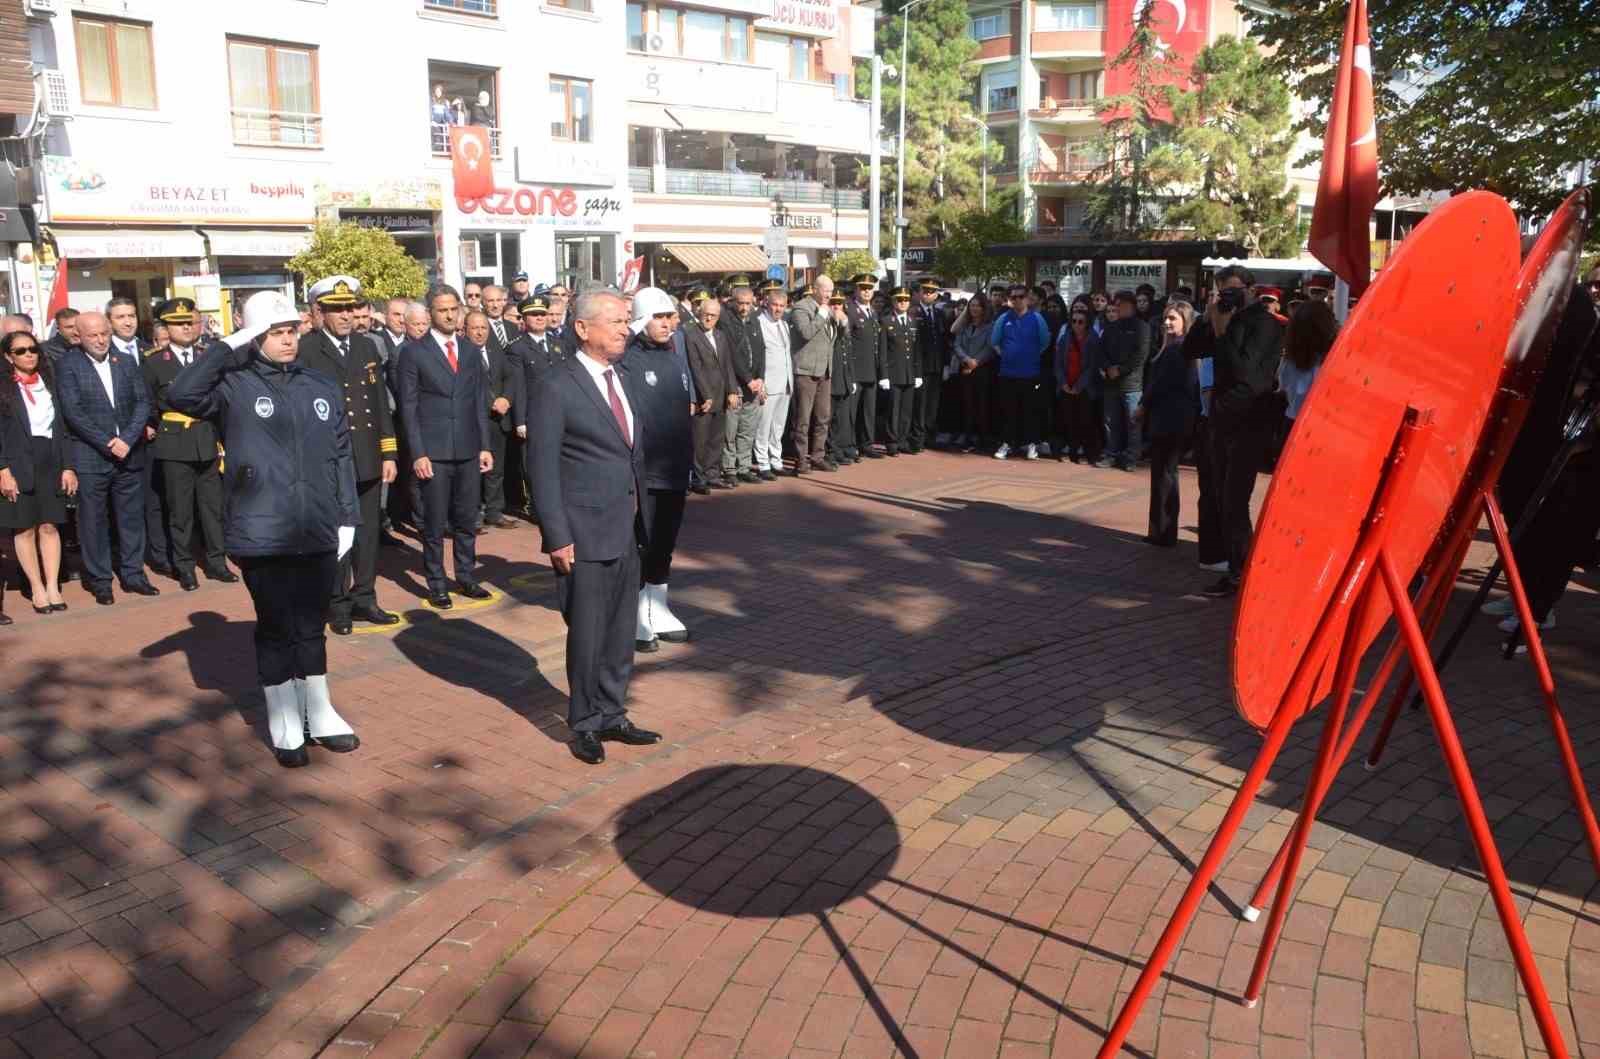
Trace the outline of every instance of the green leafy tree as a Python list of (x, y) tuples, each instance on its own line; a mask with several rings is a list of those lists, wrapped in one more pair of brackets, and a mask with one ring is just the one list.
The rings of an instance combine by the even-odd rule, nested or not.
[[(909, 235), (945, 237), (957, 219), (980, 203), (982, 142), (973, 102), (978, 44), (969, 37), (967, 0), (927, 0), (910, 12), (907, 67), (897, 78), (883, 78), (882, 141), (892, 143), (899, 131), (899, 107), (902, 91), (906, 97), (905, 214), (910, 222)], [(878, 52), (886, 64), (900, 65), (902, 35), (901, 0), (887, 0), (878, 34)], [(896, 180), (894, 156), (889, 156), (883, 164), (883, 240), (892, 248)], [(862, 95), (870, 93), (870, 68), (863, 64), (855, 80)], [(990, 144), (991, 162), (999, 159), (998, 145)]]
[(938, 273), (953, 282), (970, 278), (985, 286), (994, 278), (1021, 275), (1023, 262), (1020, 258), (989, 256), (985, 251), (988, 246), (1026, 241), (1026, 232), (1017, 220), (1013, 202), (1001, 202), (986, 213), (980, 209), (972, 209), (958, 217), (935, 253), (935, 268)]
[(835, 281), (844, 281), (855, 275), (862, 273), (875, 274), (878, 264), (869, 251), (864, 249), (850, 249), (835, 254), (824, 264), (824, 272)]
[[(1372, 3), (1369, 16), (1381, 172), (1386, 190), (1405, 195), (1484, 188), (1500, 193), (1521, 210), (1542, 214), (1551, 210), (1566, 196), (1579, 165), (1600, 155), (1600, 31), (1591, 0), (1521, 0), (1515, 3), (1461, 3), (1456, 0), (1408, 0)], [(1264, 45), (1270, 70), (1284, 79), (1296, 97), (1314, 104), (1297, 125), (1321, 141), (1332, 97), (1347, 7), (1322, 0), (1278, 0), (1252, 9), (1251, 34)]]
[(1268, 69), (1253, 43), (1224, 35), (1197, 55), (1189, 73), (1187, 89), (1172, 99), (1173, 138), (1151, 157), (1152, 174), (1157, 181), (1183, 190), (1165, 208), (1163, 222), (1168, 227), (1191, 229), (1198, 238), (1228, 237), (1245, 244), (1252, 256), (1293, 257), (1298, 252), (1300, 231), (1295, 191), (1289, 186), (1286, 170), (1293, 143), (1289, 94), (1281, 79)]
[(1139, 9), (1128, 44), (1107, 63), (1107, 73), (1124, 67), (1128, 72), (1129, 90), (1105, 98), (1097, 109), (1102, 121), (1099, 152), (1103, 162), (1090, 176), (1092, 183), (1086, 206), (1086, 223), (1097, 236), (1114, 238), (1147, 238), (1163, 225), (1162, 212), (1170, 190), (1166, 183), (1176, 165), (1169, 152), (1174, 130), (1169, 116), (1182, 72), (1156, 32), (1162, 23), (1155, 3), (1146, 3)]
[(288, 262), (289, 269), (300, 274), (309, 283), (330, 275), (351, 275), (360, 282), (363, 295), (368, 298), (419, 297), (426, 288), (426, 274), (421, 263), (409, 256), (392, 236), (380, 229), (345, 222), (318, 225), (313, 234), (311, 245)]

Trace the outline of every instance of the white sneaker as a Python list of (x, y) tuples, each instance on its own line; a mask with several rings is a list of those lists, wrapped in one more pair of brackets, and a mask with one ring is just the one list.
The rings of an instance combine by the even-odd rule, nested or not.
[(1002, 443), (993, 454), (993, 458), (1000, 460), (1005, 460), (1009, 458), (1010, 448), (1008, 444)]
[[(1516, 631), (1520, 624), (1520, 620), (1513, 614), (1498, 623), (1498, 627), (1501, 632), (1509, 634)], [(1547, 616), (1539, 625), (1539, 631), (1545, 631), (1556, 628), (1556, 617), (1553, 608)]]
[(1031, 460), (1037, 460), (1039, 457), (1038, 446), (1035, 444), (1029, 444), (1026, 449), (1026, 459)]
[(1229, 568), (1229, 563), (1225, 560), (1212, 563), (1197, 563), (1200, 569), (1211, 572), (1226, 573)]
[(1491, 601), (1483, 605), (1481, 612), (1490, 616), (1501, 617), (1514, 614), (1514, 603), (1509, 595)]

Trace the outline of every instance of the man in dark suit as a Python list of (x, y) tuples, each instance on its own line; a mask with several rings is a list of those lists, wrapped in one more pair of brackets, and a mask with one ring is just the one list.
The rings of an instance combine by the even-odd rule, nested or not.
[(211, 423), (175, 411), (166, 400), (166, 391), (182, 370), (205, 353), (196, 342), (199, 330), (195, 302), (187, 297), (166, 300), (156, 309), (156, 317), (168, 326), (169, 344), (149, 351), (141, 362), (142, 373), (151, 397), (151, 427), (157, 432), (148, 445), (161, 485), (167, 517), (165, 535), (170, 544), (173, 569), (184, 591), (194, 591), (199, 587), (195, 569), (194, 528), (197, 508), (205, 549), (205, 570), (210, 579), (231, 583), (239, 578), (228, 570), (223, 541), (223, 500), (217, 432)]
[(615, 290), (590, 290), (576, 301), (573, 324), (582, 345), (578, 354), (549, 373), (536, 389), (529, 421), (535, 502), (541, 519), (543, 546), (557, 574), (558, 597), (568, 629), (566, 655), (570, 693), (568, 723), (574, 734), (568, 747), (581, 762), (597, 765), (605, 759), (604, 741), (644, 746), (658, 742), (661, 735), (635, 727), (628, 718), (625, 703), (632, 665), (640, 568), (639, 548), (646, 540), (650, 518), (644, 475), (644, 448), (628, 387), (639, 385), (617, 371), (629, 335), (627, 309)]
[(79, 347), (80, 337), (78, 318), (80, 314), (78, 310), (68, 307), (64, 307), (56, 312), (53, 317), (54, 331), (42, 346), (45, 355), (52, 364), (59, 363), (67, 353)]
[(86, 585), (101, 605), (112, 605), (111, 525), (115, 520), (118, 551), (115, 571), (125, 592), (152, 596), (160, 594), (144, 575), (144, 464), (147, 457), (145, 435), (152, 405), (138, 365), (125, 355), (112, 352), (110, 323), (102, 313), (90, 312), (77, 317), (81, 347), (65, 351), (57, 368), (62, 414), (72, 435), (70, 464), (79, 477), (78, 527)]
[(520, 442), (522, 468), (528, 497), (527, 514), (532, 518), (535, 514), (532, 498), (532, 464), (527, 452), (527, 442), (530, 436), (528, 419), (535, 389), (544, 375), (565, 361), (568, 355), (547, 333), (549, 303), (545, 294), (532, 294), (520, 301), (517, 307), (522, 323), (522, 334), (509, 346), (508, 353), (517, 363), (523, 388), (521, 399), (513, 401), (514, 428)]
[(912, 313), (916, 322), (919, 369), (924, 383), (915, 393), (915, 410), (911, 421), (908, 451), (915, 454), (932, 445), (937, 437), (941, 392), (945, 379), (945, 370), (949, 357), (949, 329), (938, 304), (940, 288), (937, 279), (925, 276), (917, 283), (917, 303)]
[(878, 458), (882, 455), (873, 448), (876, 431), (878, 382), (882, 376), (880, 370), (881, 320), (871, 305), (876, 280), (871, 274), (861, 273), (851, 279), (856, 298), (846, 306), (852, 345), (851, 364), (852, 376), (859, 384), (852, 413), (854, 437), (847, 454), (854, 458)]
[(738, 408), (741, 401), (739, 384), (732, 367), (733, 355), (727, 332), (717, 326), (723, 310), (721, 303), (703, 288), (690, 295), (695, 317), (684, 325), (686, 353), (696, 393), (700, 399), (691, 422), (695, 468), (704, 489), (734, 489), (737, 479), (722, 476), (722, 457), (725, 441), (725, 415)]
[(493, 468), (484, 475), (482, 486), (483, 517), (482, 527), (510, 528), (517, 524), (505, 515), (506, 507), (508, 442), (518, 421), (515, 405), (522, 395), (523, 385), (519, 362), (506, 353), (513, 333), (499, 314), (504, 312), (505, 290), (492, 284), (484, 289), (485, 310), (480, 314), (469, 313), (466, 325), (469, 339), (482, 350), (487, 381), (490, 427), (490, 451), (493, 457)]
[(357, 497), (361, 518), (354, 545), (340, 561), (338, 579), (329, 614), (329, 628), (338, 635), (348, 635), (356, 619), (384, 626), (398, 623), (399, 616), (379, 608), (375, 588), (381, 520), (380, 511), (382, 484), (395, 481), (398, 444), (386, 389), (384, 360), (373, 339), (354, 333), (354, 310), (360, 302), (360, 284), (353, 276), (335, 275), (318, 280), (307, 292), (319, 310), (321, 325), (299, 339), (296, 360), (301, 366), (321, 373), (338, 383), (346, 398), (346, 410), (357, 479)]
[(892, 309), (880, 319), (880, 376), (877, 387), (888, 403), (886, 419), (886, 452), (891, 458), (909, 447), (911, 425), (913, 420), (915, 395), (924, 385), (919, 358), (917, 327), (910, 314), (911, 292), (907, 287), (896, 287), (891, 294)]
[(444, 564), (444, 536), (447, 520), (453, 536), (453, 555), (458, 591), (469, 599), (487, 599), (490, 593), (476, 583), (475, 536), (482, 476), (492, 469), (488, 388), (482, 352), (456, 336), (461, 303), (453, 287), (438, 284), (427, 292), (426, 303), (430, 316), (430, 333), (403, 345), (396, 358), (399, 414), (409, 451), (415, 455), (414, 470), (423, 488), (423, 557), (430, 604), (441, 610), (452, 606)]

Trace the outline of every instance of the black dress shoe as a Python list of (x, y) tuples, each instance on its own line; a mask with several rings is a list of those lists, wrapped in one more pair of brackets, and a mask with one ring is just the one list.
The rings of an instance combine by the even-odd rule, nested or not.
[(92, 590), (94, 598), (97, 604), (104, 606), (110, 606), (115, 602), (113, 593), (110, 587), (108, 586), (101, 588), (96, 588)]
[(163, 576), (176, 578), (178, 576), (176, 569), (172, 566), (165, 564), (151, 563), (147, 564), (152, 571)]
[(654, 653), (659, 651), (659, 643), (657, 639), (643, 640), (636, 639), (635, 644), (636, 652), (643, 653)]
[(240, 580), (238, 576), (225, 567), (212, 569), (206, 569), (206, 575), (208, 579), (222, 583), (236, 583)]
[(357, 620), (377, 625), (389, 625), (398, 624), (401, 620), (399, 615), (374, 607), (358, 606), (352, 609), (351, 618)]
[(874, 450), (870, 449), (863, 452), (862, 455), (866, 458), (875, 459), (884, 458), (884, 454)]
[(33, 609), (36, 614), (43, 615), (48, 615), (53, 609), (48, 605), (42, 607), (38, 606), (33, 606)]
[(513, 519), (503, 516), (488, 521), (487, 525), (497, 528), (514, 528), (517, 524)]
[(569, 742), (569, 749), (574, 757), (587, 764), (597, 765), (605, 761), (605, 751), (600, 739), (594, 732), (577, 732)]
[(453, 603), (447, 590), (430, 591), (427, 598), (429, 603), (437, 609), (452, 609)]
[(760, 481), (760, 479), (755, 473), (747, 471), (748, 472), (741, 472), (737, 475), (737, 479), (742, 482), (753, 483)]
[(312, 736), (308, 737), (311, 743), (335, 753), (348, 753), (357, 749), (361, 745), (358, 736), (352, 733), (346, 734), (320, 737)]
[(824, 472), (837, 472), (838, 466), (833, 460), (824, 460), (814, 465), (815, 469)]
[(329, 628), (335, 635), (345, 636), (351, 634), (353, 630), (352, 620), (348, 617), (331, 617), (328, 622)]
[(492, 598), (492, 593), (487, 589), (476, 583), (460, 583), (457, 590), (460, 595), (475, 600), (483, 600)]
[(689, 489), (697, 495), (708, 495), (712, 492), (712, 488), (708, 485), (704, 483), (695, 483)]
[(309, 753), (304, 745), (291, 750), (273, 747), (274, 755), (279, 765), (286, 768), (295, 768), (308, 766), (310, 762)]
[(757, 478), (764, 482), (771, 482), (776, 480), (776, 475), (769, 469), (762, 469), (757, 474)]
[(160, 595), (160, 590), (145, 580), (131, 582), (122, 583), (122, 591), (132, 594), (151, 597)]
[(633, 746), (653, 745), (660, 742), (662, 737), (659, 733), (636, 727), (628, 719), (623, 719), (618, 725), (598, 732), (598, 738), (603, 741), (614, 741)]
[(710, 483), (711, 488), (718, 490), (733, 490), (737, 488), (737, 483), (731, 480), (719, 479)]
[(14, 619), (0, 611), (0, 627), (8, 626), (14, 624)]
[(59, 603), (53, 603), (49, 605), (49, 609), (53, 612), (63, 612), (68, 610), (68, 605), (64, 601)]
[(192, 571), (181, 571), (178, 575), (179, 584), (183, 591), (189, 592), (198, 590), (199, 584), (196, 574)]

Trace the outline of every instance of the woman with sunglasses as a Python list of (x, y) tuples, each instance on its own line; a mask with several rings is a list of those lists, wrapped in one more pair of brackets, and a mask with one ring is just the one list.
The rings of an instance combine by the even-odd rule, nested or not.
[[(37, 615), (67, 610), (59, 585), (62, 545), (57, 526), (67, 521), (65, 498), (75, 495), (78, 484), (75, 472), (66, 466), (66, 429), (56, 409), (56, 390), (53, 373), (32, 333), (18, 331), (0, 338), (0, 349), (7, 361), (12, 377), (0, 389), (0, 527), (11, 530), (17, 558), (29, 583), (32, 606)], [(11, 619), (0, 612), (0, 625), (11, 624)]]

